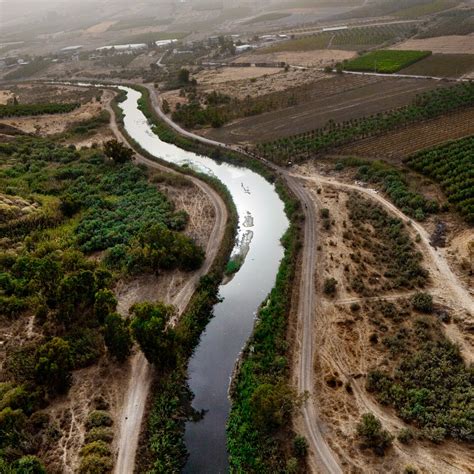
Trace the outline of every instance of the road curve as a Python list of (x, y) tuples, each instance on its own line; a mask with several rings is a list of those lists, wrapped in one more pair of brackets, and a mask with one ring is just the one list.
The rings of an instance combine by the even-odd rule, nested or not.
[[(140, 351), (132, 356), (131, 367), (131, 372), (120, 421), (120, 432), (117, 444), (117, 459), (114, 470), (114, 474), (129, 474), (134, 472), (136, 452), (142, 425), (146, 403), (152, 380), (152, 373), (151, 366)], [(219, 250), (224, 236), (228, 218), (228, 214), (226, 206), (219, 194), (208, 184), (194, 177), (186, 175), (194, 184), (207, 194), (215, 210), (215, 216), (214, 225), (208, 240), (205, 261), (199, 270), (193, 274), (172, 301), (166, 302), (173, 304), (177, 309), (178, 314), (182, 313), (192, 297), (201, 277), (209, 272)], [(174, 173), (177, 172), (139, 154), (135, 154), (135, 162), (148, 166), (148, 167)], [(111, 116), (110, 127), (116, 138), (120, 141), (130, 146), (117, 126), (115, 114), (109, 103), (107, 108)]]
[[(303, 253), (303, 266), (300, 285), (300, 296), (298, 306), (298, 332), (301, 349), (297, 370), (298, 378), (298, 389), (301, 393), (306, 392), (313, 393), (314, 385), (313, 373), (314, 361), (313, 333), (315, 313), (315, 282), (316, 254), (316, 210), (312, 200), (303, 186), (299, 183), (298, 179), (292, 176), (284, 169), (272, 163), (262, 159), (266, 164), (286, 178), (288, 185), (301, 203), (305, 218)], [(304, 420), (305, 432), (309, 447), (314, 456), (310, 456), (310, 464), (313, 472), (326, 472), (332, 474), (341, 474), (342, 472), (335, 455), (324, 438), (322, 428), (313, 402), (310, 398), (302, 407), (302, 415)], [(147, 85), (153, 106), (159, 116), (178, 133), (206, 144), (228, 149), (233, 149), (231, 146), (205, 138), (183, 129), (164, 114), (160, 107), (157, 91), (151, 85)]]

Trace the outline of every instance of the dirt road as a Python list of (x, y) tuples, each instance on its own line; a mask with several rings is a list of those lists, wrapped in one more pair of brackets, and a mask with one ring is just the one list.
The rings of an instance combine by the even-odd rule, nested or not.
[[(134, 472), (136, 452), (146, 404), (152, 378), (152, 370), (151, 366), (141, 352), (136, 352), (131, 362), (131, 372), (120, 422), (120, 432), (117, 444), (118, 452), (114, 473), (119, 474), (129, 474)], [(219, 250), (224, 235), (228, 217), (227, 209), (223, 201), (217, 192), (207, 184), (194, 177), (186, 176), (198, 187), (207, 194), (215, 210), (215, 222), (206, 249), (206, 257), (202, 267), (189, 278), (184, 286), (172, 301), (165, 302), (174, 305), (179, 315), (184, 311), (196, 288), (201, 277), (209, 272)], [(172, 172), (176, 172), (141, 155), (137, 154), (134, 161), (152, 168)], [(111, 115), (110, 127), (118, 140), (128, 144), (117, 125), (114, 112), (109, 103), (108, 110)]]
[[(316, 228), (317, 217), (314, 202), (308, 193), (296, 178), (284, 172), (289, 186), (301, 202), (305, 213), (304, 238), (298, 310), (298, 322), (297, 337), (300, 348), (300, 352), (297, 366), (298, 392), (314, 394), (314, 365), (315, 349), (313, 345), (315, 320), (315, 277), (317, 241)], [(322, 427), (313, 400), (307, 399), (302, 408), (302, 415), (307, 439), (310, 449), (315, 454), (308, 459), (313, 472), (343, 473), (335, 456), (325, 440)]]

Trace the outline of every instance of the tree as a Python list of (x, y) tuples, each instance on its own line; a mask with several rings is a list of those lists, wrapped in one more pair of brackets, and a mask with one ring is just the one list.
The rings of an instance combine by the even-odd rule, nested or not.
[(142, 351), (150, 363), (165, 367), (172, 367), (176, 361), (176, 334), (174, 330), (167, 325), (169, 321), (175, 312), (175, 308), (160, 302), (155, 304), (145, 303), (135, 304), (131, 309), (133, 316), (131, 326), (133, 337), (139, 345)]
[(327, 294), (332, 296), (333, 295), (336, 293), (337, 281), (337, 280), (333, 278), (325, 279), (323, 291)]
[(130, 353), (132, 342), (128, 324), (118, 313), (112, 313), (107, 316), (105, 320), (104, 331), (104, 337), (105, 343), (111, 355), (121, 362), (126, 360)]
[(283, 425), (288, 419), (293, 407), (295, 396), (289, 386), (283, 383), (276, 385), (265, 383), (258, 386), (255, 390), (250, 400), (250, 406), (252, 413), (252, 417), (257, 426), (263, 430), (271, 430)]
[(361, 420), (357, 426), (357, 434), (361, 441), (361, 447), (364, 449), (368, 448), (372, 449), (375, 454), (383, 456), (386, 450), (391, 446), (393, 437), (391, 436), (389, 432), (383, 429), (380, 420), (371, 413), (362, 414)]
[(71, 381), (71, 372), (73, 365), (73, 361), (70, 348), (69, 343), (61, 338), (56, 337), (38, 348), (36, 358), (35, 373), (36, 379), (39, 384), (45, 385), (52, 394), (61, 393), (65, 393), (69, 388)]
[(178, 82), (183, 85), (185, 85), (189, 83), (190, 75), (190, 71), (187, 69), (183, 68), (179, 70), (178, 77)]
[(116, 310), (117, 301), (112, 291), (108, 289), (101, 289), (95, 293), (94, 312), (97, 319), (101, 324), (105, 321), (107, 316), (112, 313)]
[(27, 455), (19, 459), (15, 464), (15, 468), (16, 468), (15, 472), (19, 474), (46, 474), (46, 470), (40, 461), (36, 456), (31, 455)]
[(105, 155), (113, 160), (117, 164), (123, 164), (131, 160), (133, 156), (133, 150), (125, 146), (121, 143), (116, 140), (110, 140), (104, 143), (104, 151)]

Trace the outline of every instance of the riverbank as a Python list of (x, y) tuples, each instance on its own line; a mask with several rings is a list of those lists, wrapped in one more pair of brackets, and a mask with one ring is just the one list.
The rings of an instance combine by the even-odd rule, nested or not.
[[(180, 470), (186, 461), (186, 451), (183, 441), (184, 428), (186, 420), (195, 418), (196, 414), (191, 407), (192, 394), (187, 386), (187, 364), (202, 331), (206, 326), (212, 312), (212, 308), (218, 301), (217, 292), (234, 243), (234, 239), (237, 223), (237, 213), (231, 197), (227, 189), (220, 181), (207, 175), (163, 161), (144, 150), (128, 133), (123, 125), (122, 112), (116, 100), (112, 104), (120, 132), (137, 152), (149, 159), (175, 171), (204, 181), (218, 193), (226, 205), (229, 216), (221, 245), (214, 258), (212, 266), (209, 271), (201, 280), (191, 300), (176, 325), (175, 329), (181, 344), (179, 350), (177, 366), (170, 371), (156, 371), (151, 386), (151, 393), (157, 394), (148, 400), (144, 418), (148, 420), (142, 427), (137, 455), (136, 469), (140, 471), (152, 469)], [(119, 94), (115, 99), (122, 99), (124, 94)]]
[[(260, 308), (252, 337), (248, 341), (239, 363), (239, 369), (230, 389), (233, 405), (228, 422), (228, 445), (231, 469), (240, 470), (256, 470), (262, 472), (275, 472), (275, 470), (288, 469), (305, 472), (305, 449), (294, 450), (295, 436), (291, 428), (291, 407), (285, 414), (285, 422), (273, 427), (269, 432), (268, 427), (257, 424), (249, 408), (253, 395), (264, 387), (280, 387), (283, 392), (290, 393), (289, 384), (290, 369), (289, 360), (288, 328), (292, 322), (295, 326), (297, 321), (291, 321), (291, 303), (294, 291), (293, 284), (301, 248), (302, 223), (302, 214), (299, 202), (275, 171), (256, 159), (245, 157), (234, 151), (215, 148), (179, 135), (165, 124), (154, 110), (151, 103), (150, 93), (147, 88), (138, 87), (143, 96), (140, 105), (141, 110), (154, 125), (154, 130), (161, 139), (196, 152), (209, 154), (213, 158), (241, 166), (246, 166), (260, 174), (269, 181), (276, 184), (276, 191), (285, 205), (285, 212), (290, 222), (290, 227), (282, 240), (285, 252), (276, 279), (275, 286)], [(300, 446), (305, 446), (305, 442), (300, 440)]]

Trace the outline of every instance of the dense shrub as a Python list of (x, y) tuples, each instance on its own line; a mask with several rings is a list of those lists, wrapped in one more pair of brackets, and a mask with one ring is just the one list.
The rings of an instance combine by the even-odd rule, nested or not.
[(112, 426), (113, 422), (111, 417), (108, 412), (101, 410), (95, 410), (90, 412), (86, 421), (85, 425), (88, 430), (95, 428), (102, 427), (108, 427)]
[(361, 447), (364, 449), (369, 448), (373, 450), (375, 454), (382, 456), (384, 455), (386, 450), (392, 445), (392, 437), (389, 432), (383, 429), (380, 420), (371, 413), (362, 414), (361, 420), (357, 426), (357, 434), (361, 442)]
[(472, 386), (474, 382), (474, 373), (472, 367), (466, 367), (460, 355), (457, 347), (445, 340), (425, 342), (416, 352), (408, 354), (399, 365), (393, 376), (379, 371), (373, 371), (369, 373), (367, 389), (376, 394), (377, 398), (383, 403), (394, 406), (401, 418), (423, 429), (422, 434), (428, 439), (438, 442), (447, 437), (468, 441), (473, 441), (474, 426), (471, 415), (472, 395)]
[(433, 313), (433, 299), (431, 295), (427, 293), (418, 292), (412, 297), (411, 301), (414, 309), (421, 312), (426, 313)]

